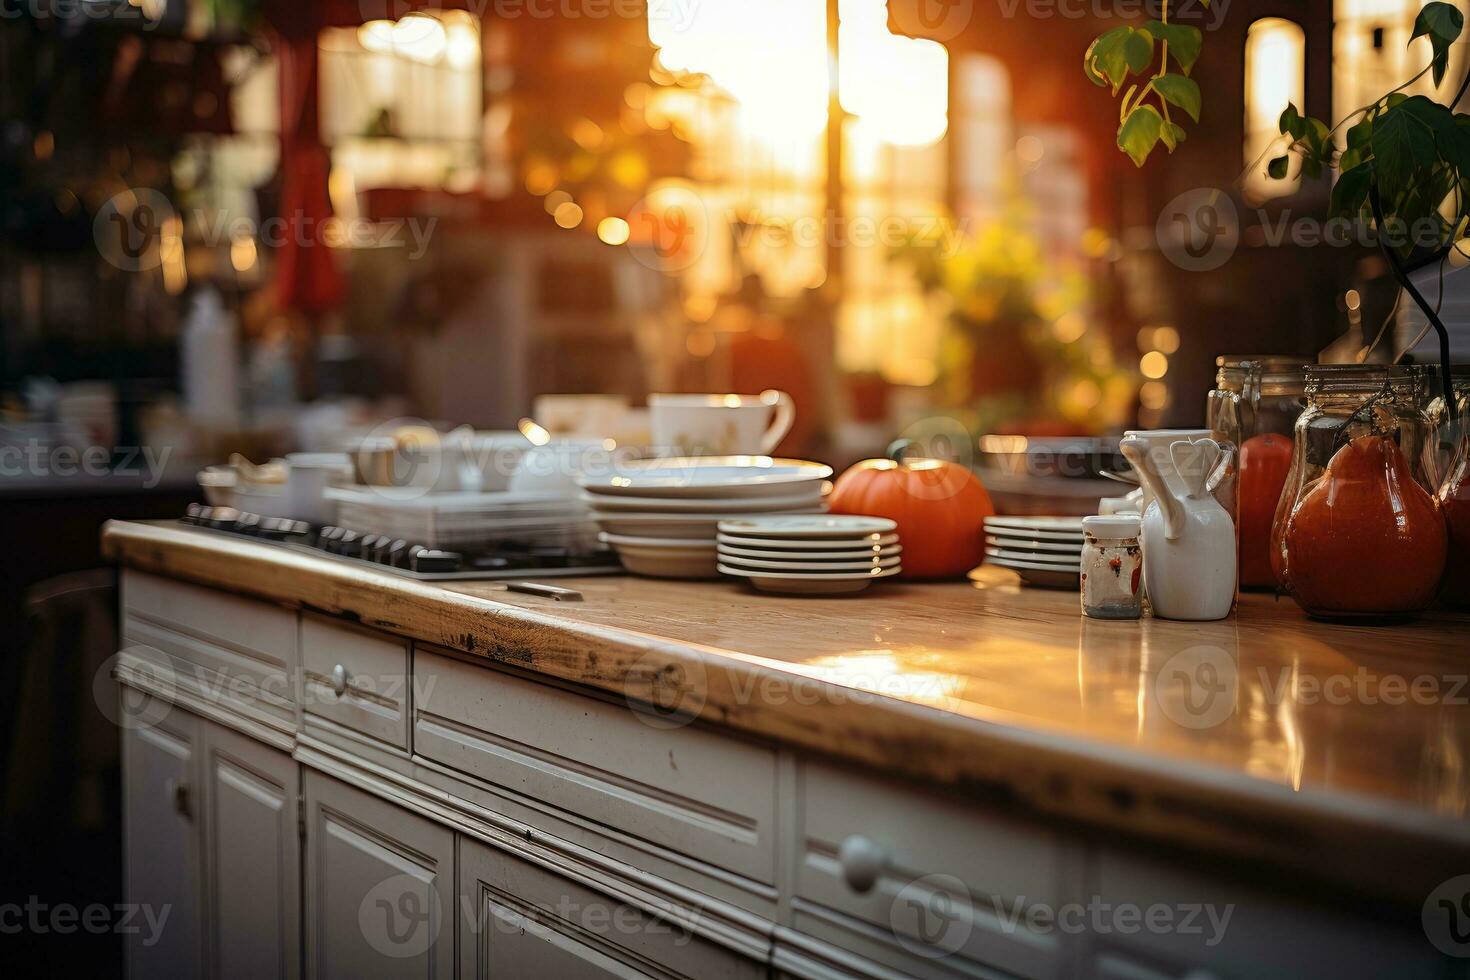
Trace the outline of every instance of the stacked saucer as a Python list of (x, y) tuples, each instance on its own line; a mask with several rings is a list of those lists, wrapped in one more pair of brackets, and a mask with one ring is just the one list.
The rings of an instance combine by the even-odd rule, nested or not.
[(1081, 554), (1083, 547), (1082, 519), (1057, 517), (992, 517), (985, 520), (987, 563), (1015, 570), (1025, 584), (1046, 588), (1078, 588), (1080, 584)]
[(630, 464), (611, 476), (582, 479), (582, 499), (602, 531), (601, 540), (618, 551), (625, 567), (636, 574), (678, 578), (717, 577), (716, 533), (719, 522), (756, 514), (823, 514), (831, 468), (821, 464), (764, 457), (699, 457), (653, 460)]
[(848, 516), (757, 516), (722, 521), (718, 524), (718, 569), (724, 574), (745, 579), (761, 591), (805, 595), (834, 595), (861, 592), (875, 581), (896, 576), (901, 572), (901, 550), (894, 521), (879, 518)]

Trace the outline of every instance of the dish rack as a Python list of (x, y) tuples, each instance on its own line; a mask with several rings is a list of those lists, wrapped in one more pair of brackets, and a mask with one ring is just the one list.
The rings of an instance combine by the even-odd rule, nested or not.
[(421, 491), (400, 492), (376, 488), (328, 488), (325, 496), (337, 506), (336, 526), (366, 534), (387, 535), (444, 551), (474, 551), (508, 543), (567, 549), (579, 554), (599, 551), (598, 526), (578, 502), (559, 495), (546, 495), (539, 501), (530, 500), (526, 494), (494, 493), (425, 493)]

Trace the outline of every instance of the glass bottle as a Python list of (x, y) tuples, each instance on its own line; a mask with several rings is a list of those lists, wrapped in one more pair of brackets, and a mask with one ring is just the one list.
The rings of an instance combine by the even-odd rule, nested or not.
[(1307, 407), (1296, 423), (1292, 463), (1273, 529), (1272, 559), (1280, 581), (1309, 614), (1323, 618), (1405, 618), (1423, 610), (1434, 599), (1446, 561), (1446, 525), (1435, 495), (1435, 433), (1426, 412), (1427, 388), (1424, 371), (1410, 367), (1374, 365), (1309, 366), (1306, 371)]
[(1305, 406), (1305, 377), (1302, 357), (1270, 356), (1223, 356), (1217, 359), (1217, 386), (1207, 397), (1207, 422), (1217, 438), (1233, 443), (1237, 448), (1236, 499), (1240, 588), (1270, 591), (1277, 586), (1270, 559), (1272, 527), (1291, 464), (1293, 429)]
[[(1439, 495), (1440, 504), (1446, 521), (1449, 545), (1443, 595), (1446, 604), (1459, 610), (1470, 610), (1470, 376), (1461, 375), (1455, 386), (1459, 417), (1457, 423), (1451, 423), (1439, 405), (1444, 417), (1439, 428), (1439, 445), (1452, 447), (1452, 454)], [(1462, 370), (1470, 371), (1469, 365)]]
[(1122, 620), (1141, 618), (1143, 612), (1141, 528), (1140, 518), (1132, 515), (1090, 516), (1083, 519), (1084, 544), (1081, 556), (1081, 603), (1084, 614), (1091, 618)]

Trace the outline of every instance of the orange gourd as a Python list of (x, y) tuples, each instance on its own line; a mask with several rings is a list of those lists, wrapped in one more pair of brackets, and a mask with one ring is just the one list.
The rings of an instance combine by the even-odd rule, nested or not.
[(996, 513), (988, 493), (979, 478), (966, 467), (940, 460), (926, 459), (903, 461), (876, 459), (855, 464), (838, 479), (828, 502), (831, 513), (883, 517), (896, 521), (902, 547), (902, 577), (912, 579), (935, 579), (961, 576), (983, 562), (985, 555), (983, 521)]

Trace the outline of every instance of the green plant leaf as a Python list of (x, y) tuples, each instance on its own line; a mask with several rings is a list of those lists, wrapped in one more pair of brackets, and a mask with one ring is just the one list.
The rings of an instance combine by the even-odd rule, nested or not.
[(1464, 25), (1464, 17), (1455, 6), (1443, 2), (1430, 2), (1421, 9), (1416, 19), (1410, 42), (1422, 36), (1429, 37), (1433, 54), (1433, 81), (1436, 86), (1440, 85), (1447, 68), (1449, 47), (1460, 35)]
[(1295, 140), (1299, 140), (1306, 134), (1307, 123), (1299, 113), (1294, 104), (1289, 103), (1287, 107), (1283, 110), (1279, 118), (1279, 131), (1285, 135), (1289, 135)]
[(1170, 153), (1174, 151), (1180, 143), (1186, 139), (1187, 133), (1182, 127), (1170, 121), (1165, 121), (1160, 132), (1160, 138)]
[(1338, 168), (1340, 172), (1345, 172), (1361, 165), (1369, 159), (1369, 149), (1366, 145), (1358, 147), (1351, 147), (1343, 152), (1337, 163)]
[(1439, 156), (1435, 136), (1438, 129), (1454, 125), (1453, 116), (1445, 107), (1423, 96), (1413, 96), (1382, 112), (1374, 124), (1370, 141), (1380, 185), (1387, 188), (1409, 187), (1415, 167), (1431, 167)]
[(1436, 140), (1439, 151), (1444, 160), (1461, 175), (1470, 177), (1470, 116), (1462, 114), (1453, 117), (1453, 125), (1444, 126), (1436, 130)]
[(1183, 73), (1188, 75), (1199, 56), (1202, 46), (1203, 35), (1200, 29), (1189, 25), (1167, 24), (1157, 20), (1149, 20), (1144, 25), (1144, 29), (1157, 40), (1167, 42), (1170, 55), (1174, 58)]
[(1151, 65), (1153, 54), (1153, 36), (1144, 30), (1130, 28), (1129, 36), (1123, 41), (1124, 54), (1129, 68), (1136, 73), (1143, 72)]
[(1123, 49), (1124, 43), (1134, 30), (1125, 26), (1109, 30), (1093, 41), (1084, 57), (1084, 69), (1090, 78), (1101, 78), (1111, 85), (1114, 95), (1128, 75), (1127, 60)]
[(1282, 179), (1286, 177), (1288, 171), (1289, 159), (1288, 155), (1281, 155), (1270, 160), (1267, 166), (1267, 173), (1270, 178), (1275, 179)]
[(1353, 218), (1358, 216), (1364, 209), (1373, 175), (1372, 164), (1365, 164), (1341, 172), (1331, 194), (1331, 211), (1334, 216)]
[(1117, 137), (1117, 144), (1133, 161), (1137, 167), (1142, 167), (1156, 144), (1160, 141), (1163, 119), (1153, 105), (1143, 105), (1134, 109), (1120, 126)]
[(1201, 106), (1201, 95), (1199, 86), (1195, 81), (1182, 75), (1166, 74), (1153, 79), (1152, 85), (1169, 103), (1183, 109), (1194, 121), (1198, 123)]
[(1366, 114), (1358, 123), (1348, 129), (1346, 136), (1348, 148), (1358, 148), (1366, 146), (1369, 142), (1373, 126), (1373, 118)]

